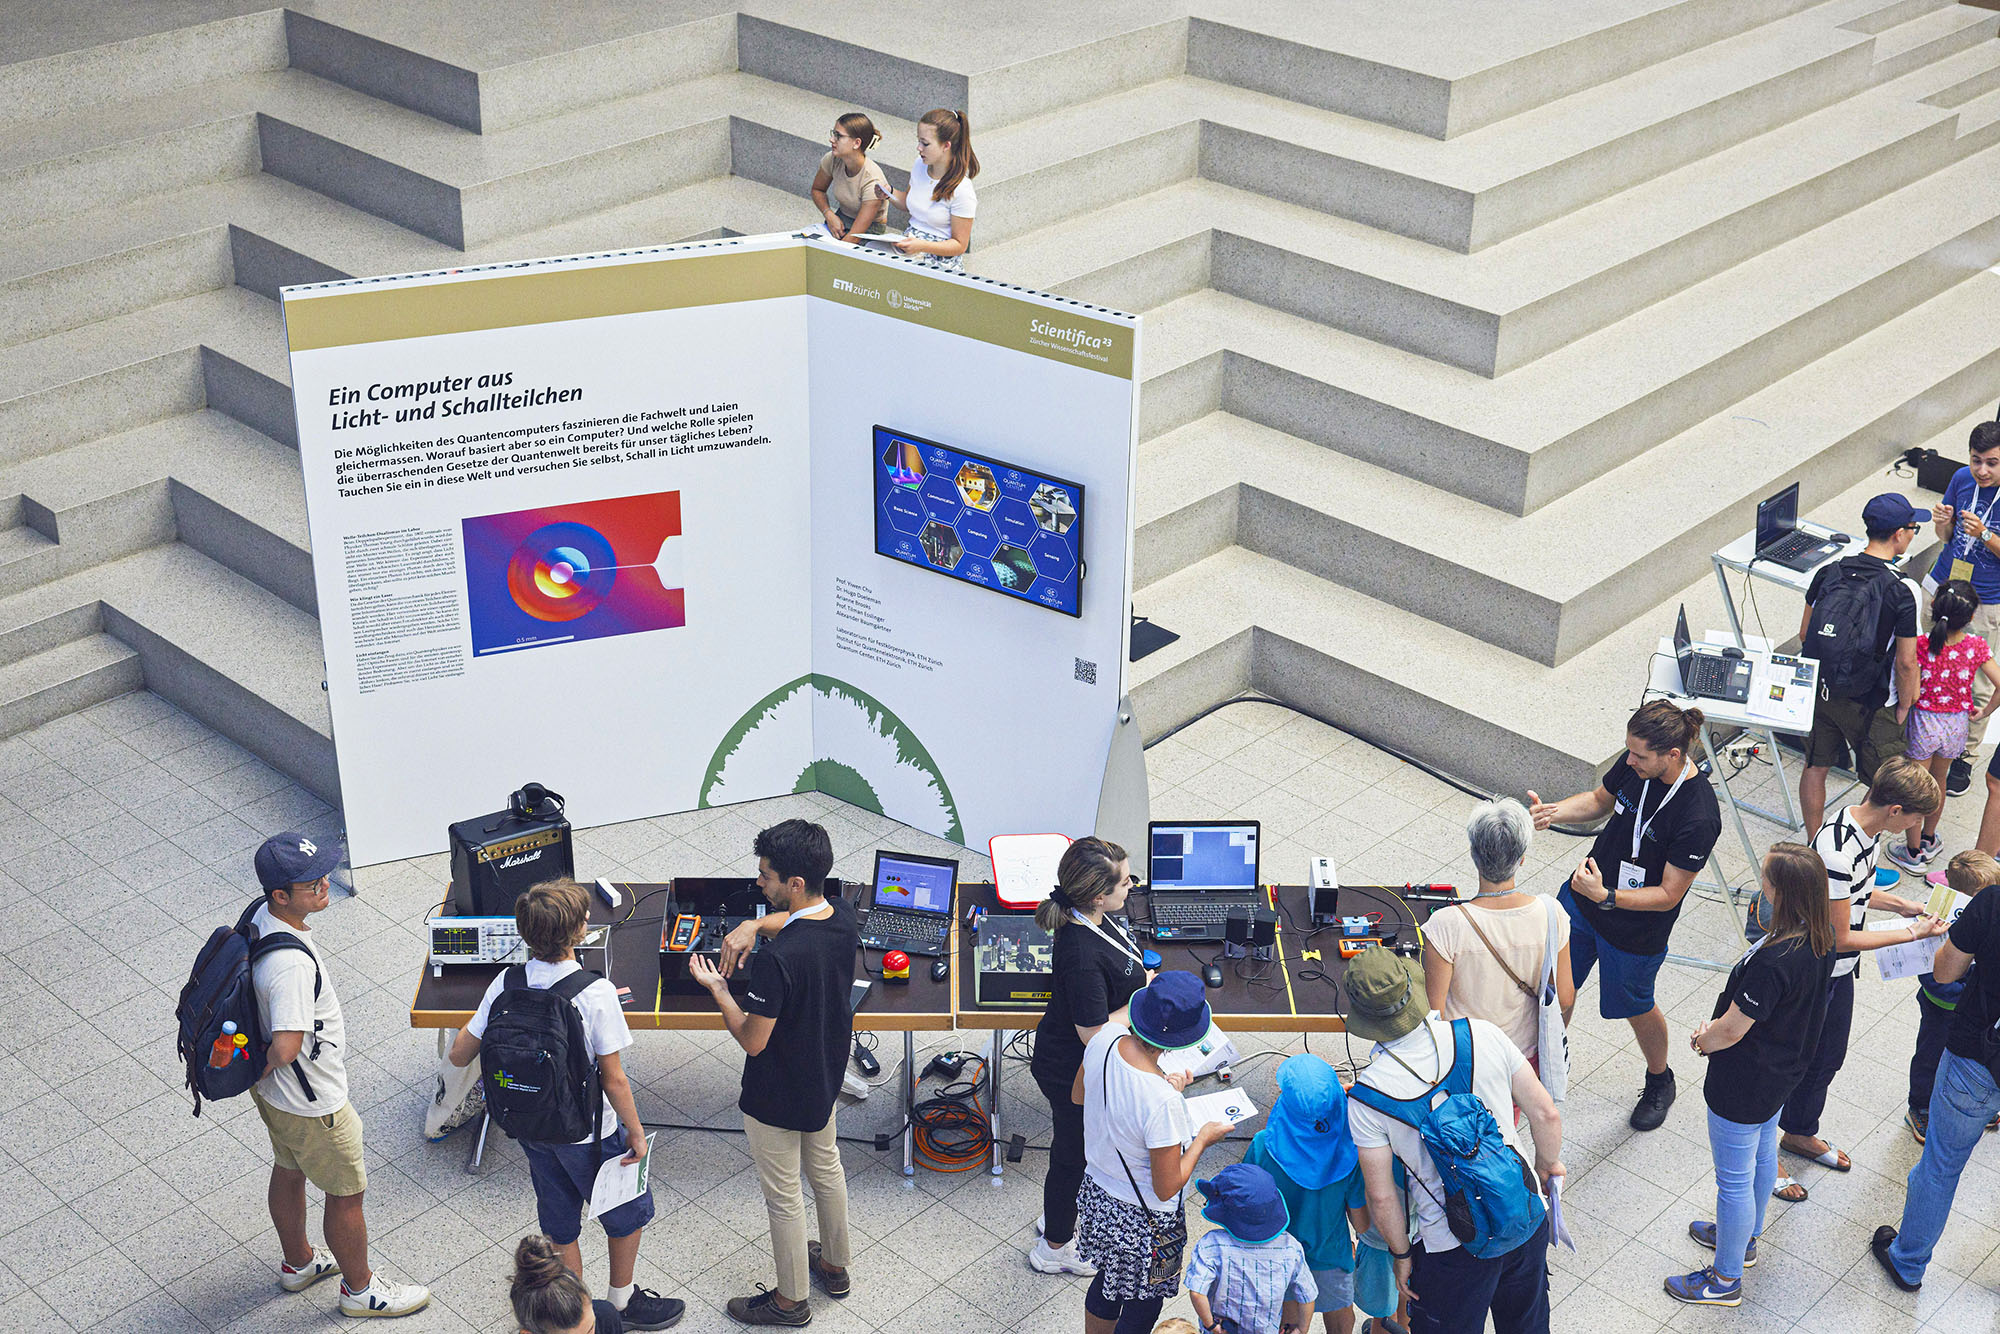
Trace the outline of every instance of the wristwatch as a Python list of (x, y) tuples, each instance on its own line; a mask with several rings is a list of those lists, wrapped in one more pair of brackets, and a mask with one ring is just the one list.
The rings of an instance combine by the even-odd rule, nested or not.
[(1616, 909), (1617, 886), (1606, 886), (1606, 898), (1600, 906), (1607, 909)]

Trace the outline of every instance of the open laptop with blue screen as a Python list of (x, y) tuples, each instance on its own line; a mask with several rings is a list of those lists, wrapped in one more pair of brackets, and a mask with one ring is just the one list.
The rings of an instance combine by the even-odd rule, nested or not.
[(860, 943), (868, 948), (934, 957), (946, 953), (958, 868), (957, 861), (888, 851), (876, 852), (872, 901), (860, 925)]
[(1151, 822), (1148, 833), (1148, 878), (1153, 936), (1155, 940), (1183, 942), (1221, 941), (1224, 937), (1225, 922), (1231, 908), (1258, 908), (1266, 905), (1259, 884), (1259, 821)]

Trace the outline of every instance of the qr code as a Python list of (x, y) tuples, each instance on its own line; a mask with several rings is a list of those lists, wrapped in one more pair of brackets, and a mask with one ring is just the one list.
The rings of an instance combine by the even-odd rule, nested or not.
[(1076, 657), (1074, 669), (1074, 680), (1086, 684), (1095, 685), (1097, 678), (1097, 663)]

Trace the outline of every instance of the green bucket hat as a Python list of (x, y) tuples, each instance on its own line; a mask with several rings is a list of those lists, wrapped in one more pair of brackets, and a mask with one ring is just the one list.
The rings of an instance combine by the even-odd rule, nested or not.
[(1347, 964), (1342, 985), (1349, 1003), (1346, 1021), (1348, 1031), (1367, 1040), (1387, 1043), (1412, 1031), (1422, 1023), (1429, 1008), (1423, 978), (1417, 965), (1378, 945), (1367, 948)]

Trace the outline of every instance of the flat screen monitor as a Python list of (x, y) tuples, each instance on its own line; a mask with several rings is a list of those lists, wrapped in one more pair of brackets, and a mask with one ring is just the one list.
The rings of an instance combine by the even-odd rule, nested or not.
[(956, 861), (879, 850), (876, 855), (873, 906), (929, 913), (948, 916), (951, 911), (958, 867)]
[(1797, 509), (1800, 487), (1796, 481), (1759, 504), (1756, 518), (1755, 549), (1761, 551), (1777, 543), (1797, 527)]
[(1259, 882), (1259, 821), (1214, 821), (1195, 823), (1152, 822), (1149, 827), (1149, 855), (1148, 878), (1153, 891), (1255, 888)]
[(873, 430), (872, 457), (876, 552), (880, 555), (1075, 617), (1080, 615), (1085, 498), (1083, 485), (876, 425)]

